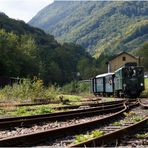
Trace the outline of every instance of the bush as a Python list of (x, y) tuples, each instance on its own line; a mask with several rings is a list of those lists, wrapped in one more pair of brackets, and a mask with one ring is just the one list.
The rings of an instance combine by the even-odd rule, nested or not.
[(141, 96), (144, 97), (148, 97), (148, 78), (145, 78), (145, 89), (142, 93)]
[(33, 100), (35, 98), (48, 98), (55, 99), (57, 94), (59, 94), (60, 90), (59, 88), (52, 85), (47, 88), (46, 89), (43, 85), (43, 81), (39, 79), (35, 78), (34, 79), (34, 80), (27, 79), (23, 79), (22, 83), (20, 84), (13, 84), (13, 86), (7, 86), (0, 90), (0, 99), (3, 100), (9, 101), (11, 100), (15, 101), (28, 100)]
[(79, 88), (78, 87), (78, 82), (76, 81), (72, 81), (71, 83), (65, 85), (65, 87), (64, 85), (62, 89), (64, 93), (72, 94), (77, 93)]
[(77, 93), (78, 94), (87, 92), (88, 94), (89, 92), (90, 84), (88, 83), (82, 82), (74, 81), (70, 83), (65, 85), (65, 87), (64, 85), (62, 89), (64, 93), (72, 94), (76, 94)]

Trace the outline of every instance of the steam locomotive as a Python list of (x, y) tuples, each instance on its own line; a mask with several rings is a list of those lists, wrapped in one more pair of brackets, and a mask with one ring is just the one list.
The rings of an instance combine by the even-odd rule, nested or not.
[(91, 81), (92, 85), (92, 91), (94, 94), (95, 95), (108, 96), (112, 95), (118, 97), (125, 97), (134, 98), (139, 97), (141, 93), (144, 89), (144, 68), (141, 66), (137, 66), (137, 63), (126, 63), (125, 65), (118, 69), (113, 73), (107, 73), (95, 76)]

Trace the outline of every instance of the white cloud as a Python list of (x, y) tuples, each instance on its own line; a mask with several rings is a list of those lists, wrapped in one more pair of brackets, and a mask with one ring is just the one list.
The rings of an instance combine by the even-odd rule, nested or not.
[(0, 11), (5, 13), (7, 15), (12, 18), (23, 20), (26, 22), (28, 22), (35, 14), (36, 16), (36, 13), (49, 4), (53, 2), (53, 0), (0, 0)]

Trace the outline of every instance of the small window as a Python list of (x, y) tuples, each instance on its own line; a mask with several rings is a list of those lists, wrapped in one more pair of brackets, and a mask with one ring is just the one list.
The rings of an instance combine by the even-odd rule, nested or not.
[(122, 57), (122, 60), (125, 61), (126, 61), (126, 57)]

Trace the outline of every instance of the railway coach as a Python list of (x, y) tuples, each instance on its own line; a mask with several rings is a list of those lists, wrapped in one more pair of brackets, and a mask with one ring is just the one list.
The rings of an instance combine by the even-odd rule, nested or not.
[(114, 82), (113, 84), (114, 73), (106, 73), (104, 74), (98, 75), (92, 79), (92, 90), (94, 94), (95, 95), (99, 95), (104, 96), (108, 95), (109, 96), (113, 94), (114, 86)]

